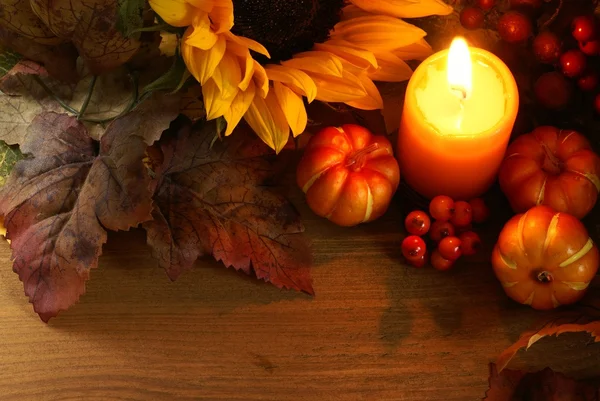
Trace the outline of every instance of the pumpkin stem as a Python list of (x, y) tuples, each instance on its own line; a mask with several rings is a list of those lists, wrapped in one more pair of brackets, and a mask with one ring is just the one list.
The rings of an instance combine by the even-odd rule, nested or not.
[(553, 281), (553, 277), (550, 272), (545, 271), (541, 271), (537, 276), (538, 281), (542, 283), (550, 283)]
[(357, 171), (361, 169), (365, 164), (368, 158), (369, 154), (379, 149), (380, 145), (376, 142), (369, 145), (364, 148), (352, 153), (347, 157), (345, 166), (353, 171)]

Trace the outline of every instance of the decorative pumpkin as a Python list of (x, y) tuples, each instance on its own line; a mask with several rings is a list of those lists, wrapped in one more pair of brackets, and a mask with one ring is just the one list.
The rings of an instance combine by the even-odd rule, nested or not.
[(398, 163), (394, 157), (391, 143), (383, 136), (374, 136), (369, 130), (357, 125), (344, 125), (340, 127), (329, 127), (322, 130), (310, 139), (297, 169), (297, 183), (306, 195), (308, 205), (316, 214), (342, 226), (351, 226), (374, 220), (386, 211), (391, 199), (399, 184), (400, 174)]
[(567, 130), (560, 130), (554, 127), (544, 126), (536, 129), (531, 133), (519, 137), (509, 146), (499, 174), (500, 185), (515, 212), (523, 212), (536, 205), (544, 204), (550, 206), (556, 211), (569, 213), (578, 218), (582, 218), (595, 206), (600, 188), (600, 157), (593, 152), (588, 141), (578, 132)]
[(536, 206), (525, 213), (514, 216), (504, 227), (492, 254), (492, 263), (496, 276), (501, 282), (507, 295), (518, 302), (529, 305), (535, 309), (546, 310), (573, 303), (582, 298), (598, 269), (599, 259), (599, 252), (582, 223), (572, 215), (556, 212), (547, 206)]

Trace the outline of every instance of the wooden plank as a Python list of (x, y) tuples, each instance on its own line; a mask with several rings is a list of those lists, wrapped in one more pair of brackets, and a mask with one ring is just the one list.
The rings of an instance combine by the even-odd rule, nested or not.
[[(206, 260), (173, 284), (151, 259), (142, 231), (112, 234), (81, 302), (46, 325), (36, 317), (22, 292), (22, 285), (10, 268), (8, 244), (0, 243), (0, 400), (45, 400), (68, 399), (110, 400), (435, 400), (460, 401), (481, 399), (487, 388), (487, 365), (526, 328), (537, 314), (508, 300), (493, 276), (486, 254), (473, 263), (463, 263), (447, 275), (430, 269), (407, 268), (400, 263), (401, 218), (398, 206), (376, 223), (345, 230), (313, 216), (299, 201), (309, 235), (314, 241), (316, 298), (280, 290)], [(549, 365), (582, 376), (598, 375), (599, 346), (583, 346), (588, 339), (584, 337), (545, 340), (512, 367), (540, 368)]]

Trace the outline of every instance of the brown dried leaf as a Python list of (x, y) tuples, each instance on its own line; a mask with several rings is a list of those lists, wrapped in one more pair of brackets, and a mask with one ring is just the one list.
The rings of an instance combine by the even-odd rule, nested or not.
[(8, 48), (20, 54), (25, 58), (36, 62), (45, 67), (49, 75), (61, 81), (68, 82), (76, 82), (78, 78), (76, 67), (77, 52), (71, 43), (65, 43), (52, 46), (48, 45), (44, 45), (20, 35), (0, 25), (0, 45)]
[(159, 138), (163, 130), (177, 114), (179, 98), (161, 98), (152, 98), (128, 115), (112, 122), (99, 144), (88, 136), (84, 126), (74, 118), (64, 114), (44, 113), (37, 117), (31, 125), (21, 150), (32, 156), (17, 163), (0, 195), (0, 214), (5, 216), (5, 223), (13, 252), (13, 268), (24, 284), (26, 294), (43, 321), (47, 321), (76, 302), (83, 293), (92, 268), (96, 268), (102, 245), (106, 240), (106, 229), (127, 230), (151, 218), (152, 202), (149, 175), (142, 161), (147, 146)]
[(57, 0), (53, 1), (41, 0), (30, 0), (31, 7), (38, 16), (50, 29), (58, 37), (71, 40), (78, 50), (81, 57), (86, 61), (92, 73), (99, 74), (117, 67), (128, 61), (138, 49), (140, 44), (138, 40), (124, 37), (117, 28), (119, 5), (118, 0)]
[(56, 45), (64, 41), (56, 36), (51, 31), (35, 14), (31, 8), (29, 1), (25, 0), (2, 0), (2, 7), (0, 7), (0, 25), (13, 32), (23, 37), (44, 45)]
[(589, 383), (573, 380), (560, 373), (554, 372), (548, 368), (536, 373), (527, 373), (519, 371), (505, 370), (499, 373), (495, 365), (491, 364), (489, 381), (490, 387), (483, 401), (597, 401), (600, 396), (600, 387), (596, 379)]
[(202, 90), (200, 85), (192, 85), (186, 90), (182, 93), (180, 112), (194, 122), (206, 118), (206, 111), (204, 105), (202, 94)]
[[(38, 114), (52, 111), (59, 112), (64, 110), (59, 103), (45, 91), (35, 79), (34, 74), (10, 73), (0, 81), (0, 140), (12, 145), (22, 143), (26, 134), (28, 126)], [(46, 80), (48, 85), (54, 93), (64, 99), (69, 99), (73, 94), (73, 86), (59, 83), (52, 80)], [(28, 73), (43, 72), (43, 70), (29, 69)]]
[(533, 329), (522, 334), (518, 340), (508, 348), (501, 353), (496, 362), (499, 372), (503, 370), (520, 349), (527, 349), (541, 339), (548, 336), (557, 336), (564, 333), (585, 332), (589, 333), (593, 338), (595, 342), (600, 342), (600, 289), (596, 282), (586, 296), (576, 307), (559, 311), (553, 312), (551, 318), (538, 325)]
[(302, 233), (304, 229), (298, 214), (290, 203), (264, 185), (265, 180), (272, 174), (271, 165), (264, 157), (273, 153), (248, 130), (238, 130), (233, 137), (214, 142), (217, 123), (211, 121), (192, 128), (187, 123), (179, 130), (166, 133), (159, 143), (164, 162), (157, 169), (157, 190), (154, 198), (156, 207), (153, 213), (154, 220), (144, 224), (149, 244), (153, 249), (153, 254), (172, 280), (191, 267), (199, 256), (211, 254), (219, 261), (249, 274), (253, 270), (258, 278), (268, 281), (280, 288), (290, 288), (313, 294), (309, 268), (310, 256), (308, 244)]

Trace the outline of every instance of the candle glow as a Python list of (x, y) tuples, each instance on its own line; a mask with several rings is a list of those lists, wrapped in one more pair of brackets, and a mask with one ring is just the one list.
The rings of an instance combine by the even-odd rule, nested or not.
[(421, 63), (412, 76), (407, 87), (401, 120), (397, 153), (403, 179), (420, 194), (428, 198), (438, 195), (447, 195), (456, 199), (468, 200), (483, 194), (494, 182), (507, 145), (517, 113), (519, 101), (516, 83), (508, 67), (496, 56), (482, 49), (468, 47), (464, 39), (456, 38), (450, 49), (436, 53)]

